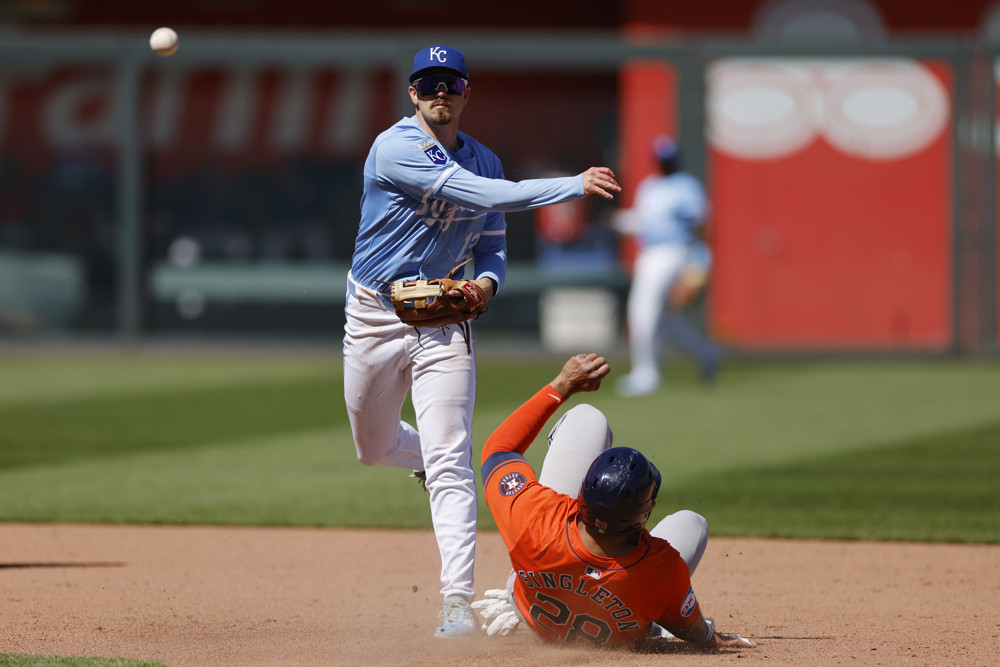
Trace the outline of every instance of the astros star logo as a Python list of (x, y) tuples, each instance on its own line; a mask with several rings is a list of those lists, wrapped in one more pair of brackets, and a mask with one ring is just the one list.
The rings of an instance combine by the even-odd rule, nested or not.
[(504, 496), (509, 496), (513, 495), (522, 489), (526, 483), (526, 479), (524, 475), (518, 472), (513, 472), (503, 476), (499, 482), (499, 491)]

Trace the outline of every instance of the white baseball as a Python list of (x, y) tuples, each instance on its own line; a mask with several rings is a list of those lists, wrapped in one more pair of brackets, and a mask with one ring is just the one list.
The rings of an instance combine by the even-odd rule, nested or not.
[(174, 30), (168, 27), (159, 27), (151, 34), (149, 42), (152, 50), (159, 55), (165, 57), (169, 56), (176, 52), (178, 45), (178, 35)]

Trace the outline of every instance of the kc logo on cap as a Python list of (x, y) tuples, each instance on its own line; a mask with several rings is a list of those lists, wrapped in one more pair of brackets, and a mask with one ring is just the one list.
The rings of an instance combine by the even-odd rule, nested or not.
[(464, 55), (460, 50), (442, 45), (434, 45), (423, 49), (415, 54), (412, 73), (408, 79), (411, 83), (429, 70), (447, 71), (467, 80), (469, 76), (466, 67)]
[(435, 46), (437, 47), (429, 47), (429, 57), (431, 61), (437, 61), (443, 64), (447, 62), (447, 56), (448, 50), (444, 47)]

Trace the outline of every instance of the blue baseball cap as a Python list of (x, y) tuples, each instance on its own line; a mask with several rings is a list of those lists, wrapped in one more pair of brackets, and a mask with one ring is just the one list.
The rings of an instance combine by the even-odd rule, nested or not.
[(432, 70), (447, 71), (468, 80), (469, 78), (465, 62), (464, 54), (460, 50), (447, 46), (437, 45), (424, 48), (415, 54), (414, 59), (413, 70), (409, 78), (410, 83)]
[(665, 135), (659, 135), (652, 141), (652, 151), (659, 161), (668, 161), (676, 158), (679, 153), (679, 147), (672, 137)]

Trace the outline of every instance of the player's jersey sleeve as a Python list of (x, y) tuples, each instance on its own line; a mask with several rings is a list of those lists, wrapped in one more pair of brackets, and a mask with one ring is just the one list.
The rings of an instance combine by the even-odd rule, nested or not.
[(529, 179), (517, 182), (500, 179), (485, 179), (465, 170), (459, 169), (449, 175), (438, 194), (443, 199), (464, 206), (505, 212), (520, 211), (582, 198), (584, 194), (582, 176), (575, 176), (541, 179)]
[[(508, 181), (480, 167), (475, 172), (462, 166), (436, 142), (421, 132), (411, 130), (395, 133), (384, 138), (377, 147), (375, 166), (378, 181), (381, 186), (398, 188), (414, 199), (425, 200), (433, 197), (470, 209), (503, 212), (524, 210), (584, 197), (583, 181), (581, 176), (526, 180), (518, 182)], [(488, 161), (487, 151), (481, 151), (478, 157)]]
[(489, 475), (484, 477), (484, 497), (509, 552), (514, 549), (526, 529), (528, 521), (540, 510), (544, 510), (544, 500), (539, 492), (544, 489), (537, 481), (537, 476), (529, 463), (519, 454), (511, 452), (497, 455), (491, 462), (497, 464), (491, 470)]
[(490, 464), (490, 459), (496, 454), (515, 452), (522, 455), (541, 431), (546, 422), (563, 402), (563, 396), (550, 385), (546, 385), (508, 417), (490, 436), (484, 445), (482, 453), (483, 473), (484, 481), (496, 463)]
[(555, 492), (538, 483), (536, 473), (523, 455), (547, 421), (563, 401), (562, 397), (551, 385), (546, 385), (508, 417), (487, 439), (482, 452), (482, 476), (485, 499), (509, 550), (513, 550), (528, 523), (537, 519), (539, 512), (544, 512)]
[(649, 538), (654, 542), (659, 543), (659, 549), (669, 554), (661, 570), (658, 584), (662, 587), (655, 598), (649, 600), (649, 616), (666, 629), (679, 629), (688, 627), (697, 617), (700, 610), (697, 598), (690, 580), (690, 575), (685, 563), (669, 544), (655, 538)]
[(699, 615), (700, 607), (692, 585), (688, 583), (687, 589), (678, 588), (668, 600), (668, 605), (657, 621), (658, 624), (667, 629), (681, 629), (690, 626)]
[[(503, 211), (488, 211), (486, 215), (482, 231), (472, 249), (476, 278), (488, 277), (496, 281), (498, 290), (505, 282), (507, 270), (506, 220)], [(492, 179), (503, 179), (504, 175), (501, 163), (498, 157), (486, 147), (464, 133), (459, 133), (466, 145), (466, 150), (461, 151), (460, 165), (467, 170)]]
[(475, 264), (476, 278), (487, 277), (492, 278), (497, 284), (498, 290), (505, 282), (507, 270), (507, 247), (505, 230), (492, 230), (488, 228), (481, 233), (473, 250)]
[(379, 186), (385, 189), (398, 189), (411, 198), (420, 201), (426, 201), (437, 192), (450, 175), (461, 168), (438, 144), (425, 135), (422, 139), (417, 132), (404, 130), (388, 134), (379, 140), (375, 148), (374, 177)]

